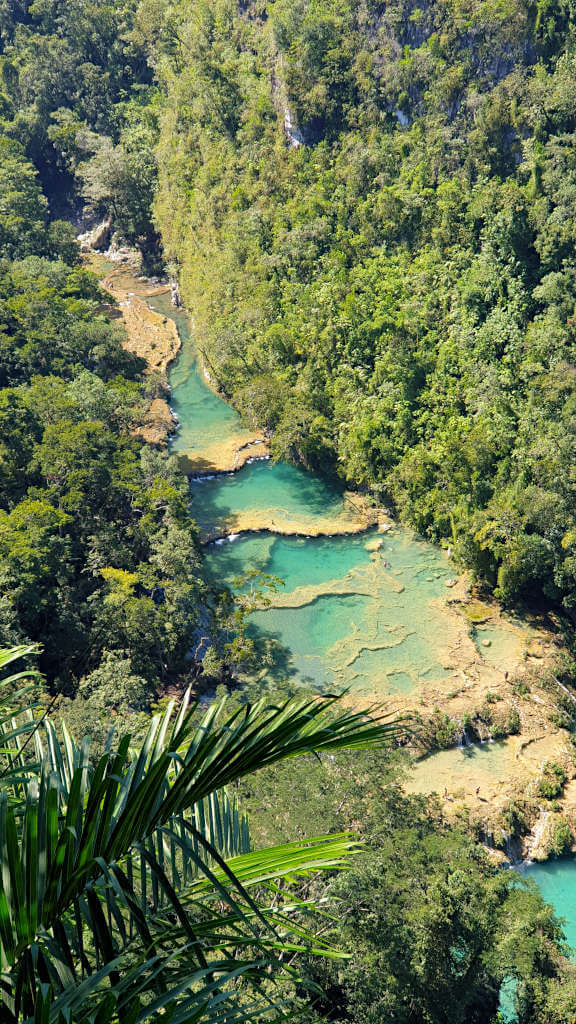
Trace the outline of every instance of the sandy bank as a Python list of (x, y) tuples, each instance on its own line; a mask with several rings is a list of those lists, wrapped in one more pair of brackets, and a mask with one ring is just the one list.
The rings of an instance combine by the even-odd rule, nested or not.
[(169, 364), (174, 360), (180, 349), (180, 340), (176, 326), (173, 320), (151, 310), (147, 303), (146, 298), (166, 293), (170, 290), (167, 285), (156, 285), (144, 282), (137, 282), (138, 291), (134, 290), (136, 281), (120, 266), (108, 271), (100, 283), (110, 293), (117, 302), (127, 334), (126, 349), (146, 361), (148, 372), (154, 372), (166, 377)]
[(233, 472), (241, 468), (252, 459), (264, 458), (268, 457), (268, 444), (264, 435), (241, 430), (226, 438), (210, 444), (178, 453), (179, 464), (183, 472), (189, 475), (196, 475)]
[[(173, 320), (150, 309), (146, 299), (170, 291), (166, 284), (155, 284), (145, 279), (138, 279), (133, 276), (133, 269), (122, 264), (112, 266), (106, 258), (97, 254), (91, 254), (85, 258), (86, 265), (101, 276), (100, 284), (113, 298), (118, 305), (106, 306), (106, 313), (112, 319), (121, 319), (126, 332), (125, 349), (143, 359), (146, 364), (146, 373), (158, 376), (160, 386), (168, 391), (167, 368), (178, 354), (181, 344), (177, 329)], [(167, 400), (156, 396), (150, 403), (144, 421), (133, 433), (147, 443), (159, 446), (165, 446), (176, 425)]]
[(530, 737), (523, 734), (492, 743), (484, 743), (438, 752), (415, 763), (405, 786), (407, 792), (415, 794), (429, 794), (435, 792), (442, 798), (446, 814), (456, 815), (460, 806), (467, 805), (476, 817), (481, 816), (487, 823), (515, 797), (519, 797), (529, 784), (535, 782), (541, 775), (543, 765), (548, 761), (565, 762), (569, 756), (569, 738), (563, 730), (544, 729), (541, 725), (540, 733)]

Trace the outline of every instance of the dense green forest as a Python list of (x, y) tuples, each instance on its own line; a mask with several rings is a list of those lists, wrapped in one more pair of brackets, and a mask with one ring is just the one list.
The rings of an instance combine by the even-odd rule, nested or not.
[[(177, 277), (217, 382), (248, 421), (269, 431), (274, 454), (344, 479), (452, 551), (505, 601), (543, 596), (572, 610), (576, 603), (575, 443), (576, 241), (576, 5), (570, 0), (419, 0), (193, 0), (0, 0), (0, 646), (34, 643), (19, 652), (44, 673), (32, 719), (22, 713), (30, 698), (2, 680), (0, 776), (0, 1016), (13, 1024), (113, 1024), (151, 1020), (237, 1024), (301, 1019), (308, 1024), (487, 1024), (497, 1019), (500, 985), (515, 981), (520, 1024), (566, 1024), (575, 1017), (576, 983), (557, 921), (536, 891), (496, 865), (467, 827), (448, 825), (435, 801), (404, 796), (398, 734), (317, 702), (284, 702), (283, 692), (254, 707), (250, 686), (218, 710), (148, 721), (150, 708), (168, 685), (184, 689), (208, 596), (185, 479), (165, 451), (144, 446), (137, 435), (155, 384), (122, 345), (122, 329), (108, 316), (97, 278), (81, 264), (76, 238), (85, 208), (141, 251), (144, 269)], [(58, 695), (73, 737), (42, 715)], [(348, 832), (360, 836), (364, 852), (351, 848)], [(301, 847), (267, 852), (296, 838)], [(0, 675), (14, 656), (0, 656)]]
[(154, 383), (143, 377), (144, 364), (122, 348), (122, 329), (106, 317), (97, 278), (80, 264), (75, 226), (55, 216), (63, 210), (69, 218), (77, 195), (68, 151), (83, 123), (87, 138), (114, 128), (131, 87), (146, 78), (144, 57), (126, 53), (116, 8), (102, 4), (51, 4), (1, 5), (2, 79), (0, 158), (0, 630), (3, 644), (32, 641), (41, 645), (40, 663), (52, 691), (83, 698), (79, 719), (101, 730), (118, 709), (147, 709), (162, 683), (186, 671), (185, 655), (191, 649), (203, 585), (195, 527), (188, 514), (187, 485), (164, 452), (144, 448), (133, 432), (142, 422)]
[[(4, 251), (16, 258), (0, 262), (0, 389), (1, 443), (0, 573), (2, 581), (2, 632), (5, 643), (32, 640), (43, 645), (42, 666), (58, 689), (72, 694), (85, 678), (93, 689), (113, 666), (116, 685), (107, 689), (111, 707), (123, 701), (145, 707), (156, 682), (177, 668), (191, 645), (201, 584), (194, 526), (187, 513), (186, 483), (164, 453), (143, 449), (130, 430), (142, 417), (145, 403), (139, 361), (123, 351), (120, 330), (99, 313), (100, 295), (95, 275), (62, 260), (41, 220), (30, 222), (26, 216), (18, 216), (18, 235), (23, 239), (22, 250), (7, 238)], [(31, 194), (29, 217), (43, 210), (30, 166), (19, 152), (7, 149), (7, 160)], [(35, 255), (26, 254), (32, 234), (37, 239)]]
[(505, 601), (541, 594), (570, 608), (574, 604), (573, 397), (574, 327), (574, 177), (572, 136), (576, 115), (573, 49), (576, 15), (571, 3), (457, 0), (419, 5), (412, 2), (205, 2), (59, 3), (55, 1), (2, 7), (2, 129), (35, 164), (55, 213), (88, 205), (98, 215), (111, 215), (124, 238), (140, 247), (148, 266), (161, 265), (160, 233), (165, 257), (195, 315), (196, 330), (220, 384), (249, 422), (269, 430), (275, 454), (344, 478), (433, 539), (440, 539)]
[[(222, 385), (248, 420), (270, 430), (274, 453), (347, 478), (429, 537), (448, 541), (457, 557), (507, 601), (540, 593), (571, 608), (575, 602), (574, 441), (575, 177), (573, 135), (576, 124), (575, 9), (570, 1), (484, 0), (299, 2), (295, 0), (243, 4), (181, 1), (166, 8), (163, 32), (150, 31), (153, 60), (161, 83), (159, 181), (153, 212), (169, 259), (178, 267), (186, 301), (194, 308), (198, 334)], [(143, 4), (149, 25), (155, 11), (160, 27), (159, 4)], [(286, 138), (285, 121), (292, 125), (292, 143)]]

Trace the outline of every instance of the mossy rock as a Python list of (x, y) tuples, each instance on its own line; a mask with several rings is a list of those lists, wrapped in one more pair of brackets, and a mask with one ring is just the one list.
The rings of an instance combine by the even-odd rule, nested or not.
[(469, 621), (476, 624), (487, 622), (492, 616), (492, 611), (488, 606), (477, 600), (472, 600), (463, 606), (464, 613)]

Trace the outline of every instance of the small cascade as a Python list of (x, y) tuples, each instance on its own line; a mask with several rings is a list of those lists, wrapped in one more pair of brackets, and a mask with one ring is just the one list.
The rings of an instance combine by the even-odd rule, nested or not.
[(173, 278), (170, 282), (171, 298), (171, 303), (174, 308), (181, 309), (182, 304), (179, 286), (177, 282)]
[(482, 844), (488, 849), (493, 850), (495, 849), (494, 837), (493, 833), (486, 828), (482, 828), (479, 832), (479, 839)]
[(494, 741), (489, 726), (480, 718), (475, 721), (475, 730), (480, 744), (493, 743)]
[(503, 847), (504, 852), (511, 866), (515, 867), (522, 863), (521, 848), (521, 841), (510, 833), (508, 833), (502, 830), (502, 835), (504, 840)]
[(463, 749), (466, 747), (471, 747), (472, 743), (466, 731), (465, 726), (457, 733), (457, 743), (458, 749)]
[(528, 858), (513, 864), (514, 869), (521, 874), (531, 868), (536, 862)]
[(106, 249), (110, 241), (112, 226), (112, 219), (109, 217), (89, 230), (77, 236), (77, 241), (79, 241), (81, 252), (102, 251)]
[(525, 854), (527, 863), (530, 863), (533, 858), (537, 860), (544, 860), (548, 854), (548, 844), (547, 840), (549, 825), (551, 814), (550, 810), (545, 807), (541, 806), (539, 817), (525, 841)]
[(393, 114), (396, 118), (398, 122), (401, 127), (408, 127), (410, 124), (410, 117), (403, 112), (399, 109), (394, 109)]

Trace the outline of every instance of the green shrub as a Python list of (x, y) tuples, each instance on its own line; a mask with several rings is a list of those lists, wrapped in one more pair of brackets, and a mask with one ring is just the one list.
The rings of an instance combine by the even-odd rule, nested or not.
[(521, 722), (520, 715), (517, 709), (513, 707), (509, 709), (506, 719), (505, 726), (508, 735), (517, 735), (520, 731)]
[(546, 799), (551, 800), (561, 795), (567, 776), (563, 767), (557, 763), (553, 762), (547, 762), (544, 766), (543, 773), (538, 786), (538, 794)]
[(550, 838), (549, 849), (549, 853), (554, 856), (559, 857), (567, 853), (571, 849), (573, 841), (573, 835), (569, 823), (562, 819), (554, 823)]

